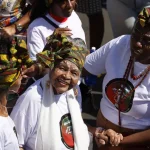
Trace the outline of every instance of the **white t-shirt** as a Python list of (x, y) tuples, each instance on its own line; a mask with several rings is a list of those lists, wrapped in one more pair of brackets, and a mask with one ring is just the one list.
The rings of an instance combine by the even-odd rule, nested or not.
[[(31, 59), (36, 60), (36, 54), (42, 51), (44, 47), (46, 44), (46, 38), (52, 34), (55, 29), (52, 25), (48, 23), (45, 19), (41, 18), (38, 18), (32, 22), (29, 27), (27, 31), (27, 45)], [(58, 22), (55, 20), (48, 14), (46, 16), (57, 25), (62, 28), (68, 27), (68, 28), (72, 30), (71, 33), (74, 34), (70, 37), (75, 38), (80, 38), (84, 40), (85, 42), (85, 34), (82, 27), (82, 24), (78, 16), (74, 10), (71, 15), (66, 21), (62, 23)]]
[(17, 138), (16, 129), (15, 131), (15, 126), (11, 118), (9, 117), (1, 117), (0, 115), (0, 150), (19, 150), (19, 146)]
[[(106, 92), (105, 92), (107, 84), (114, 79), (121, 78), (123, 78), (123, 76), (127, 67), (128, 62), (131, 55), (130, 48), (130, 36), (128, 35), (123, 35), (109, 42), (100, 48), (95, 52), (87, 56), (84, 68), (89, 72), (95, 75), (98, 75), (106, 72), (106, 74), (103, 81), (103, 97), (100, 104), (100, 107), (103, 114), (106, 118), (115, 124), (118, 124), (118, 111), (114, 105), (108, 98)], [(131, 108), (128, 112), (124, 113), (121, 113), (121, 118), (122, 126), (127, 128), (138, 129), (145, 129), (149, 127), (150, 125), (150, 106), (149, 108), (150, 102), (150, 73), (148, 73), (148, 74), (142, 83), (136, 88), (133, 99), (133, 104)], [(138, 75), (145, 70), (145, 68), (149, 65), (145, 65), (138, 62), (135, 62), (134, 67), (134, 75)], [(128, 80), (132, 83), (134, 87), (141, 81), (141, 78), (137, 80), (134, 80), (129, 76)]]
[[(42, 96), (43, 96), (43, 92), (40, 82), (41, 84), (41, 79), (37, 81), (27, 89), (27, 91), (22, 95), (20, 97), (17, 101), (17, 102), (11, 114), (11, 118), (12, 118), (16, 126), (17, 134), (18, 132), (18, 138), (19, 144), (22, 148), (23, 147), (28, 150), (35, 150), (35, 142), (37, 134), (38, 123), (40, 112)], [(68, 105), (66, 101), (66, 93), (62, 93), (64, 94), (56, 95), (55, 94), (55, 98), (56, 102), (61, 114), (62, 114), (62, 120), (59, 121), (62, 122), (63, 122), (64, 116), (68, 119), (69, 114)], [(81, 108), (81, 96), (78, 85), (77, 88), (79, 92), (77, 99), (79, 103), (79, 104)], [(62, 149), (60, 150), (68, 150), (66, 146), (63, 144), (63, 140), (62, 143)]]

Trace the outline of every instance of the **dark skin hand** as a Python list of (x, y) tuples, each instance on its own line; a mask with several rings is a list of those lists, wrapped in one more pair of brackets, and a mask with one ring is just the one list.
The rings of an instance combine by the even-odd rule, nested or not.
[(118, 146), (123, 139), (123, 138), (122, 134), (118, 133), (111, 129), (106, 129), (108, 130), (103, 130), (103, 131), (95, 135), (95, 140), (98, 146), (99, 147), (106, 144), (111, 144), (113, 146)]
[(24, 69), (25, 70), (21, 73), (24, 75), (26, 75), (26, 77), (33, 77), (37, 75), (38, 73), (38, 66), (35, 64), (33, 64), (30, 68)]
[(119, 134), (114, 131), (115, 130), (110, 129), (101, 131), (97, 133), (96, 131), (96, 127), (93, 127), (88, 124), (86, 124), (88, 128), (88, 131), (92, 133), (95, 139), (97, 146), (99, 147), (106, 144), (111, 144), (113, 146), (118, 146), (123, 139), (123, 138), (122, 134)]
[(56, 34), (60, 33), (58, 34), (64, 34), (68, 36), (72, 36), (73, 34), (70, 32), (73, 30), (71, 30), (67, 27), (63, 28), (59, 28), (55, 29), (54, 33), (58, 33)]

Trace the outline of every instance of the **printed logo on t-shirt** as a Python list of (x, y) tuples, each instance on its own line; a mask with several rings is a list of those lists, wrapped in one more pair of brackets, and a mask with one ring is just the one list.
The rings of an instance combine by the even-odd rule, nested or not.
[(60, 126), (61, 137), (63, 144), (67, 147), (65, 148), (72, 149), (74, 148), (74, 146), (73, 131), (71, 119), (71, 115), (69, 114), (70, 113), (66, 114), (61, 117)]
[(108, 98), (115, 106), (118, 109), (122, 112), (127, 112), (131, 109), (133, 101), (134, 93), (134, 88), (133, 84), (129, 81), (123, 78), (116, 78), (118, 79), (114, 79), (110, 81), (109, 81), (105, 88), (105, 91)]

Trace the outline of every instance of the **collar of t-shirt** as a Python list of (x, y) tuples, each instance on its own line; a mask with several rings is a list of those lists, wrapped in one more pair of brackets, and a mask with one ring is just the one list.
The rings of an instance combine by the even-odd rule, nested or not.
[(60, 17), (55, 15), (51, 13), (49, 13), (50, 16), (58, 22), (62, 23), (66, 21), (68, 18)]

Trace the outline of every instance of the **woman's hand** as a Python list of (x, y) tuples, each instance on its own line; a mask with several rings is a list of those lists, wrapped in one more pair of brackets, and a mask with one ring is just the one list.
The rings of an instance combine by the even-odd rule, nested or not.
[(95, 139), (98, 146), (104, 145), (107, 144), (111, 144), (113, 146), (118, 146), (123, 139), (123, 138), (122, 134), (118, 133), (117, 134), (114, 130), (110, 129), (107, 129), (109, 130), (103, 130), (100, 134), (100, 132), (95, 135)]
[(108, 136), (104, 135), (104, 131), (103, 131), (101, 132), (100, 132), (96, 134), (95, 135), (95, 140), (98, 147), (99, 147), (108, 143), (109, 141), (109, 140)]
[(24, 78), (27, 77), (25, 78), (29, 77), (33, 77), (38, 74), (39, 70), (38, 66), (35, 64), (34, 64), (29, 68), (27, 68), (22, 71), (22, 75), (24, 75)]
[(121, 133), (117, 133), (113, 130), (111, 129), (106, 130), (104, 131), (104, 135), (105, 135), (109, 137), (109, 141), (112, 146), (118, 146), (123, 139), (123, 135)]
[(68, 36), (72, 36), (71, 30), (67, 27), (63, 28), (56, 28), (54, 32), (55, 33), (60, 34), (64, 34)]
[(10, 36), (14, 35), (16, 33), (16, 29), (14, 24), (11, 25), (3, 28), (3, 30)]

